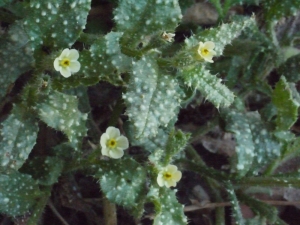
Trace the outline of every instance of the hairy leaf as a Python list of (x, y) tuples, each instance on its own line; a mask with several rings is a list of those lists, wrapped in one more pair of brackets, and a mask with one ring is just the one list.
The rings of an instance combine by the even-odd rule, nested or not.
[(145, 198), (145, 186), (146, 172), (144, 168), (140, 166), (137, 162), (132, 159), (128, 159), (116, 160), (111, 160), (106, 162), (102, 162), (100, 167), (98, 171), (95, 175), (96, 178), (98, 178), (103, 192), (108, 199), (113, 202), (121, 205), (128, 209), (133, 213), (135, 217), (141, 217), (143, 210), (143, 206)]
[(300, 7), (300, 1), (296, 0), (283, 1), (279, 0), (265, 0), (263, 5), (265, 15), (265, 19), (268, 21), (273, 20), (279, 20), (280, 18), (289, 16), (296, 15)]
[(22, 174), (18, 172), (15, 172), (9, 175), (5, 175), (1, 174), (0, 177), (0, 211), (9, 215), (14, 216), (22, 215), (29, 211), (31, 207), (35, 204), (37, 200), (42, 194), (39, 189), (39, 187), (37, 183), (31, 176), (26, 174)]
[(164, 188), (160, 188), (152, 187), (149, 192), (148, 194), (148, 198), (154, 203), (155, 209), (155, 216), (154, 220), (153, 225), (170, 224), (179, 225), (186, 225), (187, 223), (187, 219), (183, 211), (183, 205), (179, 204), (176, 198), (175, 191), (170, 189)]
[(293, 98), (289, 85), (286, 80), (284, 76), (282, 76), (280, 80), (277, 83), (273, 92), (272, 97), (272, 101), (275, 106), (276, 106), (277, 110), (277, 116), (276, 121), (277, 129), (280, 130), (286, 130), (288, 129), (296, 122), (298, 114), (298, 107), (299, 105)]
[(150, 0), (148, 1), (121, 0), (120, 0), (119, 5), (114, 12), (114, 19), (117, 25), (117, 30), (124, 32), (125, 37), (127, 41), (135, 44), (136, 41), (140, 41), (142, 39), (146, 36), (157, 31), (172, 31), (176, 28), (182, 17), (180, 7), (177, 1)]
[(69, 47), (74, 44), (74, 43), (79, 36), (80, 32), (85, 28), (87, 16), (90, 9), (91, 0), (47, 0), (49, 1), (31, 0), (28, 10), (28, 14), (24, 22), (24, 25), (28, 35), (29, 35), (31, 43), (33, 49), (41, 47), (41, 44), (57, 48), (64, 48)]
[(81, 140), (86, 134), (87, 130), (85, 125), (87, 118), (87, 114), (81, 113), (78, 109), (78, 100), (76, 97), (64, 94), (56, 91), (52, 91), (52, 92), (37, 104), (37, 108), (40, 119), (45, 122), (48, 126), (61, 131), (66, 134), (69, 140), (73, 147), (77, 150), (81, 147)]
[(11, 26), (6, 34), (1, 36), (0, 41), (0, 57), (1, 61), (0, 66), (0, 84), (2, 88), (0, 90), (0, 98), (2, 98), (8, 90), (7, 89), (21, 74), (27, 71), (32, 67), (33, 59), (31, 50), (28, 46), (28, 37), (21, 24), (21, 23), (17, 22)]
[(234, 95), (225, 85), (221, 84), (221, 80), (214, 75), (211, 75), (209, 71), (205, 69), (205, 66), (201, 64), (193, 68), (184, 68), (181, 72), (180, 74), (183, 78), (186, 84), (190, 87), (197, 89), (203, 94), (205, 98), (212, 102), (217, 108), (222, 107), (227, 107), (231, 105), (234, 99)]
[(202, 42), (211, 41), (215, 43), (215, 47), (214, 49), (216, 52), (216, 56), (222, 55), (224, 50), (225, 46), (231, 43), (233, 39), (234, 39), (240, 35), (243, 30), (244, 29), (250, 26), (254, 26), (255, 24), (255, 20), (254, 16), (249, 18), (240, 20), (241, 21), (234, 21), (230, 23), (225, 23), (218, 27), (205, 30), (194, 36), (188, 39), (185, 39), (185, 42), (188, 49), (197, 46), (200, 40)]
[(127, 113), (135, 128), (135, 138), (149, 138), (157, 135), (159, 126), (167, 126), (172, 119), (176, 117), (176, 111), (180, 104), (181, 91), (176, 80), (170, 76), (159, 74), (156, 62), (151, 57), (145, 57), (133, 64), (133, 71), (129, 83), (127, 93), (124, 94), (123, 97), (127, 106)]
[(9, 117), (2, 123), (2, 127), (1, 132), (2, 139), (0, 143), (0, 156), (1, 170), (6, 171), (10, 169), (17, 170), (22, 166), (27, 159), (32, 149), (36, 142), (37, 135), (38, 129), (38, 125), (34, 118), (23, 114), (23, 109), (19, 106), (16, 105), (13, 110)]

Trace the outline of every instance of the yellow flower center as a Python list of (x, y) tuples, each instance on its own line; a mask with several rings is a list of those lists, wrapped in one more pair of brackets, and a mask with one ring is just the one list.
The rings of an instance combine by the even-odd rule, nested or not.
[(166, 180), (170, 180), (172, 178), (172, 174), (168, 172), (165, 172), (163, 175), (164, 179)]
[(64, 59), (60, 61), (60, 65), (63, 67), (67, 67), (70, 66), (70, 60), (66, 58), (64, 58)]
[(115, 148), (117, 144), (116, 140), (112, 138), (113, 139), (109, 139), (107, 142), (107, 146), (110, 148)]
[(208, 55), (209, 54), (209, 50), (205, 48), (201, 49), (202, 56), (203, 55)]

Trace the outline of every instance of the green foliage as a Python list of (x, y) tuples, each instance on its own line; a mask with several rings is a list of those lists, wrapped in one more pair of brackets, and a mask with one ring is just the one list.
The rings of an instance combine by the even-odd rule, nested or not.
[(277, 20), (283, 17), (287, 16), (291, 16), (296, 14), (300, 7), (300, 2), (297, 0), (284, 1), (284, 2), (280, 0), (267, 0), (264, 2), (265, 18), (268, 21)]
[(1, 134), (2, 138), (0, 144), (1, 153), (0, 157), (1, 167), (0, 171), (6, 172), (6, 174), (10, 170), (18, 170), (24, 163), (27, 159), (32, 149), (36, 142), (38, 127), (37, 121), (33, 117), (29, 115), (22, 115), (23, 109), (19, 106), (16, 105), (13, 110), (9, 117), (2, 123), (2, 127)]
[(276, 121), (277, 129), (280, 130), (286, 130), (288, 129), (296, 122), (298, 114), (298, 108), (299, 104), (295, 101), (293, 99), (291, 91), (289, 86), (284, 76), (283, 75), (277, 84), (276, 84), (272, 97), (272, 101), (275, 106), (276, 106), (277, 110), (277, 116)]
[(39, 189), (37, 182), (29, 175), (23, 174), (16, 172), (9, 175), (0, 175), (0, 181), (1, 185), (0, 190), (0, 210), (5, 213), (9, 215), (14, 216), (22, 215), (29, 211), (30, 209), (42, 195), (42, 193)]
[[(157, 136), (159, 126), (165, 127), (176, 115), (175, 113), (180, 104), (181, 91), (177, 81), (170, 76), (162, 74), (159, 74), (159, 70), (157, 65), (153, 58), (149, 57), (145, 58), (133, 63), (133, 69), (131, 79), (130, 77), (127, 93), (124, 94), (123, 97), (127, 106), (127, 114), (130, 118), (134, 126), (134, 134), (136, 139), (142, 139)], [(164, 96), (164, 102), (162, 102), (162, 96)]]
[(143, 212), (143, 206), (145, 199), (145, 183), (146, 173), (145, 169), (133, 160), (128, 158), (129, 159), (123, 159), (113, 163), (107, 162), (102, 162), (101, 166), (95, 176), (99, 180), (102, 190), (108, 199), (113, 202), (120, 204), (127, 208), (132, 212), (135, 217), (140, 217)]
[(199, 90), (204, 96), (207, 99), (213, 103), (217, 108), (222, 107), (227, 107), (231, 105), (234, 99), (234, 95), (225, 85), (221, 84), (221, 80), (217, 78), (217, 77), (213, 75), (207, 70), (205, 68), (202, 64), (193, 68), (186, 68), (182, 70), (180, 75), (182, 76), (187, 86), (192, 87)]
[[(79, 150), (81, 143), (81, 138), (85, 136), (87, 131), (85, 126), (87, 118), (87, 114), (81, 113), (77, 107), (78, 103), (78, 99), (76, 97), (64, 94), (59, 92), (54, 91), (49, 93), (49, 95), (43, 99), (37, 105), (38, 110), (39, 118), (43, 121), (49, 126), (53, 128), (61, 131), (66, 134), (72, 146), (75, 150)], [(51, 112), (50, 114), (47, 112)]]
[[(178, 24), (182, 16), (181, 11), (179, 5), (177, 1), (167, 1), (157, 0), (141, 1), (137, 2), (133, 0), (120, 0), (119, 5), (114, 12), (114, 19), (116, 23), (116, 27), (118, 31), (124, 32), (125, 43), (130, 43), (135, 44), (140, 41), (148, 35), (157, 31), (173, 31)], [(161, 18), (158, 23), (157, 18)]]
[[(1, 35), (0, 40), (0, 100), (1, 139), (0, 145), (0, 213), (16, 218), (20, 216), (27, 217), (27, 224), (37, 224), (50, 197), (56, 200), (54, 204), (69, 204), (65, 197), (77, 204), (79, 192), (74, 197), (66, 187), (76, 188), (68, 178), (73, 177), (76, 184), (79, 170), (81, 176), (89, 175), (99, 181), (101, 194), (96, 194), (125, 208), (138, 220), (143, 215), (145, 203), (154, 206), (155, 213), (152, 224), (187, 224), (188, 219), (184, 214), (182, 198), (191, 195), (191, 187), (177, 182), (180, 195), (176, 196), (176, 189), (163, 187), (159, 179), (172, 179), (180, 176), (161, 170), (172, 165), (182, 172), (185, 183), (192, 173), (196, 182), (203, 178), (209, 195), (218, 195), (210, 198), (217, 202), (229, 200), (232, 205), (232, 212), (234, 224), (285, 224), (278, 217), (276, 209), (247, 194), (253, 187), (259, 191), (261, 187), (300, 187), (300, 170), (293, 167), (287, 172), (283, 172), (290, 160), (299, 156), (298, 108), (300, 101), (298, 86), (300, 68), (297, 31), (298, 18), (287, 18), (286, 23), (281, 19), (297, 13), (300, 7), (299, 0), (284, 1), (274, 0), (210, 0), (219, 13), (219, 22), (208, 29), (187, 24), (180, 25), (182, 13), (194, 1), (170, 0), (120, 1), (60, 0), (40, 1), (0, 0)], [(198, 142), (218, 136), (211, 146), (220, 154), (228, 153), (228, 171), (218, 170), (225, 164), (207, 163), (202, 151), (198, 151)], [(67, 56), (54, 65), (54, 61), (66, 48), (78, 50), (80, 70), (75, 72), (75, 57)], [(107, 149), (118, 150), (125, 145), (125, 157), (118, 159), (110, 159), (100, 154)], [(249, 221), (243, 218), (240, 206), (240, 201), (249, 206), (257, 216)], [(242, 14), (232, 7), (237, 5), (245, 12), (253, 9), (247, 5), (256, 5), (261, 18)], [(216, 209), (216, 225), (225, 224), (225, 209)], [(109, 126), (118, 126), (122, 138), (114, 137), (104, 131)], [(57, 71), (57, 66), (74, 72), (68, 79)], [(199, 42), (213, 42), (216, 48), (199, 49)], [(106, 208), (105, 201), (96, 208)], [(110, 139), (99, 142), (105, 135)], [(144, 216), (151, 217), (148, 210)], [(94, 216), (86, 215), (87, 220)], [(240, 15), (231, 16), (232, 12)], [(227, 136), (234, 137), (228, 141)], [(227, 153), (227, 143), (230, 147)]]
[(171, 220), (173, 225), (182, 225), (187, 224), (187, 219), (183, 212), (183, 206), (177, 202), (176, 196), (174, 191), (169, 189), (161, 188), (153, 188), (149, 191), (148, 196), (148, 198), (152, 201), (155, 207), (155, 211), (156, 213), (153, 224), (155, 225), (166, 224), (170, 223)]
[(28, 16), (25, 18), (23, 23), (27, 34), (30, 36), (30, 42), (32, 49), (36, 49), (42, 45), (49, 46), (56, 48), (65, 48), (73, 45), (76, 40), (79, 36), (80, 32), (85, 28), (86, 20), (87, 15), (90, 9), (91, 0), (52, 0), (46, 1), (32, 0), (28, 6)]
[(31, 50), (28, 46), (29, 39), (21, 23), (18, 22), (10, 26), (9, 30), (6, 35), (1, 35), (0, 40), (0, 56), (1, 60), (0, 67), (0, 85), (1, 83), (0, 98), (1, 98), (5, 95), (8, 88), (21, 74), (30, 70), (34, 61)]

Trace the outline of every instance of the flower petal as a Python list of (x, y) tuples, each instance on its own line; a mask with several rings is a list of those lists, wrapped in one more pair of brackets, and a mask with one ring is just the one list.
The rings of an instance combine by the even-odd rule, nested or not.
[(117, 149), (111, 150), (109, 152), (109, 156), (112, 158), (116, 159), (120, 158), (124, 155), (124, 151), (119, 149), (120, 148), (115, 148)]
[(172, 176), (173, 180), (176, 182), (177, 182), (181, 179), (182, 175), (183, 174), (179, 171), (176, 171)]
[(127, 149), (129, 147), (129, 143), (127, 138), (124, 136), (122, 135), (116, 139), (117, 145), (117, 147), (124, 149)]
[(71, 60), (77, 60), (79, 58), (79, 54), (77, 50), (75, 49), (71, 49), (69, 52), (68, 58)]
[(66, 49), (64, 49), (59, 57), (59, 59), (68, 58), (68, 56), (70, 51), (67, 47)]
[(66, 78), (70, 77), (71, 76), (71, 72), (69, 68), (68, 67), (64, 68), (65, 67), (60, 67), (60, 71), (61, 75), (65, 77)]
[(119, 129), (118, 129), (114, 127), (108, 127), (106, 130), (107, 135), (108, 133), (109, 138), (116, 138), (120, 136), (120, 132)]
[(163, 176), (160, 172), (157, 177), (157, 182), (160, 187), (164, 186), (164, 181)]
[(59, 64), (59, 58), (56, 58), (54, 61), (53, 65), (56, 71), (60, 71), (60, 67), (61, 67)]
[(166, 168), (167, 171), (171, 173), (173, 173), (177, 171), (177, 166), (173, 165), (168, 165)]
[(102, 148), (106, 148), (107, 147), (106, 144), (109, 138), (108, 134), (107, 133), (103, 133), (101, 136), (100, 140), (100, 144)]
[(176, 182), (175, 181), (171, 179), (172, 180), (167, 180), (165, 183), (166, 187), (168, 187), (168, 188), (173, 186), (174, 188), (176, 186)]
[(109, 149), (105, 147), (102, 147), (101, 151), (102, 155), (110, 157), (109, 153)]
[(215, 43), (211, 41), (208, 41), (204, 43), (204, 46), (209, 49), (211, 50), (214, 49), (215, 45)]
[(70, 65), (69, 67), (72, 72), (75, 73), (79, 71), (81, 66), (79, 62), (77, 61), (72, 61), (71, 60)]

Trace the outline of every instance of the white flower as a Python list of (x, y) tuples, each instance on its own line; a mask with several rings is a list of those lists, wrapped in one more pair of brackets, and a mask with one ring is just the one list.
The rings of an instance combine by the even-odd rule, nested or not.
[(163, 32), (162, 37), (163, 39), (169, 42), (171, 42), (175, 39), (173, 37), (176, 35), (173, 33), (169, 33)]
[(159, 173), (157, 178), (157, 182), (160, 187), (165, 186), (169, 188), (169, 187), (173, 186), (175, 187), (177, 182), (181, 179), (182, 175), (183, 174), (179, 171), (178, 171), (176, 166), (174, 165), (169, 165), (161, 169)]
[(127, 149), (129, 146), (128, 140), (125, 136), (121, 135), (119, 129), (118, 129), (114, 127), (109, 127), (105, 130), (107, 131), (103, 134), (102, 135), (100, 139), (100, 144), (102, 148), (102, 155), (103, 155), (116, 159), (121, 158), (124, 154), (123, 150)]
[(203, 42), (199, 42), (198, 53), (204, 60), (209, 62), (212, 63), (213, 63), (213, 59), (212, 61), (213, 56), (217, 53), (213, 50), (215, 46), (214, 42), (209, 41), (204, 43)]
[(71, 76), (71, 74), (78, 72), (80, 69), (81, 64), (77, 61), (79, 57), (79, 54), (77, 50), (73, 49), (71, 49), (71, 50), (67, 48), (62, 51), (61, 55), (54, 60), (54, 66), (55, 70), (60, 72), (62, 76), (66, 77), (66, 78)]

